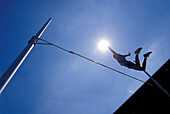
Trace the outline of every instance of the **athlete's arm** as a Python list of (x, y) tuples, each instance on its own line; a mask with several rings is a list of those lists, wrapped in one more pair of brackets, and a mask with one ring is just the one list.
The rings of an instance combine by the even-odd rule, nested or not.
[(114, 54), (116, 53), (117, 54), (112, 48), (108, 46), (109, 50)]
[(127, 54), (122, 56), (126, 57), (131, 55), (130, 52)]

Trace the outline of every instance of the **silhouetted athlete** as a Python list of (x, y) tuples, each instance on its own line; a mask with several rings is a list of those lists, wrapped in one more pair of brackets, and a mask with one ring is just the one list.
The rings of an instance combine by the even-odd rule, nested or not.
[(144, 56), (144, 60), (143, 61), (142, 66), (140, 65), (139, 58), (140, 50), (141, 52), (142, 48), (138, 48), (134, 53), (136, 54), (135, 61), (135, 63), (131, 62), (132, 61), (127, 61), (126, 58), (128, 56), (130, 56), (130, 53), (129, 53), (126, 55), (117, 54), (113, 49), (110, 48), (112, 47), (108, 47), (113, 54), (113, 58), (114, 58), (118, 61), (120, 65), (127, 67), (131, 69), (140, 70), (141, 71), (145, 71), (146, 67), (146, 63), (147, 59), (152, 52), (147, 52), (147, 53), (142, 56)]

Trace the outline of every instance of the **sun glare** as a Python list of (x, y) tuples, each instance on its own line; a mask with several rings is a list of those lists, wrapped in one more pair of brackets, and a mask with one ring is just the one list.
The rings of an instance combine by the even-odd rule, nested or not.
[(98, 49), (102, 51), (106, 51), (108, 49), (109, 43), (107, 40), (102, 40), (100, 41), (99, 41), (98, 45)]

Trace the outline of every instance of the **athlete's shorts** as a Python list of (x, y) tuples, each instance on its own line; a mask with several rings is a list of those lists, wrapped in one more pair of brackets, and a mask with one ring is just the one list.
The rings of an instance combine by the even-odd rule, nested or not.
[(123, 65), (131, 69), (132, 68), (134, 67), (132, 66), (136, 65), (134, 63), (130, 61), (126, 61), (126, 64)]

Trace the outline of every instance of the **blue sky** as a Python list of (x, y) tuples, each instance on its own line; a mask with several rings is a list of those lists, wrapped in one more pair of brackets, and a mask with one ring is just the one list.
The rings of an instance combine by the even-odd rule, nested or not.
[[(97, 47), (98, 42), (105, 37), (110, 43), (112, 48), (119, 53), (126, 54), (127, 52), (131, 52), (131, 56), (126, 59), (133, 61), (134, 59), (134, 50), (139, 47), (143, 47), (140, 58), (142, 63), (144, 53), (148, 51), (153, 51), (152, 55), (149, 57), (147, 65), (147, 70), (150, 74), (154, 74), (170, 57), (170, 50), (169, 46), (170, 38), (170, 0), (83, 0), (14, 0), (1, 0), (0, 9), (0, 74), (1, 76), (24, 48), (31, 37), (36, 34), (43, 25), (50, 17), (53, 19), (41, 38), (56, 44), (70, 50), (72, 50), (83, 55), (138, 78), (146, 81), (149, 78), (142, 72), (131, 70), (121, 66), (112, 58), (112, 54), (108, 51), (104, 52), (99, 51)], [(45, 113), (56, 114), (97, 114), (105, 114), (114, 112), (118, 108), (143, 84), (139, 82), (80, 58), (71, 54), (66, 53), (56, 48), (50, 46), (36, 45), (26, 59), (3, 92), (0, 96), (0, 114), (9, 114), (13, 113), (20, 114), (40, 114)]]

